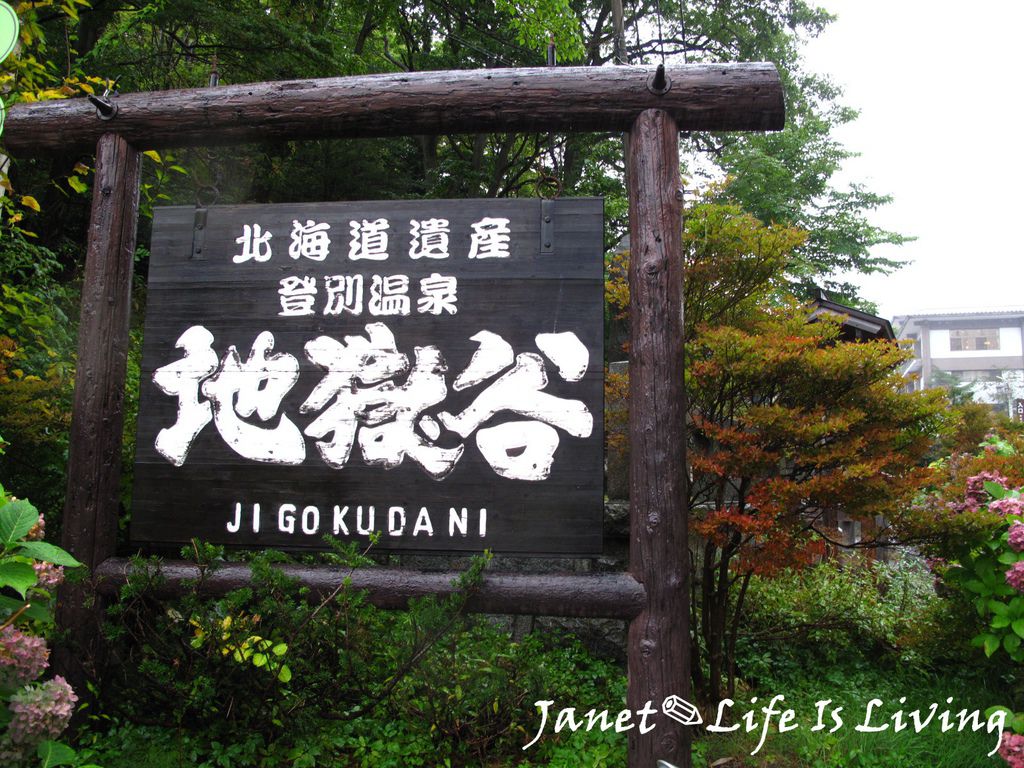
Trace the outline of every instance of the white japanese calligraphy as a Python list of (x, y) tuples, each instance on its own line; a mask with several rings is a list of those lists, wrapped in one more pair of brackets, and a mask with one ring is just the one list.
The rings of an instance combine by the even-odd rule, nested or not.
[(185, 351), (182, 359), (157, 369), (153, 375), (153, 381), (164, 393), (179, 398), (177, 420), (173, 427), (161, 429), (155, 441), (156, 450), (176, 466), (183, 465), (193, 441), (213, 417), (210, 402), (198, 400), (200, 382), (216, 371), (218, 363), (217, 355), (211, 347), (215, 337), (203, 326), (194, 326), (183, 332), (174, 346)]
[(372, 277), (368, 310), (371, 315), (378, 316), (406, 316), (410, 314), (409, 279), (406, 275), (373, 275)]
[[(542, 391), (548, 384), (543, 358), (531, 352), (517, 355), (515, 367), (495, 381), (458, 415), (442, 412), (438, 416), (442, 425), (466, 438), (500, 412), (509, 411), (561, 429), (576, 437), (588, 437), (593, 429), (593, 416), (582, 401), (562, 399)], [(502, 425), (477, 432), (477, 446), (494, 470), (500, 475), (511, 479), (542, 480), (547, 478), (558, 442), (557, 431), (553, 441), (548, 431), (516, 423), (511, 427)]]
[(409, 256), (413, 259), (425, 258), (442, 259), (449, 257), (449, 221), (445, 219), (410, 220), (410, 232), (411, 236)]
[[(452, 472), (465, 452), (464, 440), (475, 434), (479, 453), (500, 477), (537, 482), (549, 477), (562, 430), (577, 438), (591, 435), (594, 418), (584, 403), (545, 392), (548, 381), (544, 360), (538, 353), (521, 353), (513, 359), (513, 348), (499, 335), (484, 330), (470, 338), (480, 344), (465, 370), (455, 377), (454, 390), (468, 389), (495, 377), (460, 414), (431, 410), (445, 402), (447, 365), (439, 349), (432, 345), (416, 347), (414, 364), (397, 347), (394, 335), (384, 323), (367, 323), (364, 335), (345, 336), (343, 342), (322, 335), (304, 344), (307, 358), (325, 371), (323, 377), (299, 408), (301, 414), (317, 414), (305, 429), (329, 467), (346, 467), (357, 441), (364, 464), (391, 470), (409, 459), (438, 481)], [(211, 420), (227, 445), (242, 457), (261, 462), (298, 465), (305, 459), (305, 437), (285, 413), (280, 415), (275, 426), (253, 424), (252, 419), (271, 423), (300, 376), (298, 361), (288, 353), (272, 354), (275, 339), (269, 331), (258, 335), (244, 363), (233, 345), (218, 364), (211, 333), (201, 326), (193, 326), (180, 336), (176, 346), (185, 352), (182, 359), (156, 370), (153, 380), (162, 391), (179, 399), (176, 424), (160, 431), (155, 441), (158, 452), (177, 466), (183, 464), (196, 437)], [(554, 362), (563, 380), (580, 381), (588, 368), (589, 352), (574, 333), (538, 334), (537, 346)], [(513, 414), (523, 418), (501, 422), (501, 414)]]
[(563, 332), (561, 333), (543, 333), (536, 336), (535, 340), (538, 347), (556, 366), (561, 377), (566, 381), (575, 382), (581, 380), (587, 369), (589, 361), (589, 354), (587, 348), (573, 332)]
[(471, 225), (472, 229), (470, 248), (468, 259), (508, 258), (510, 238), (509, 219), (486, 217)]
[(369, 260), (382, 261), (388, 259), (388, 246), (389, 238), (388, 233), (389, 223), (387, 219), (379, 218), (375, 220), (350, 221), (350, 242), (349, 259), (354, 260), (365, 259)]
[(447, 369), (439, 350), (433, 346), (415, 348), (416, 363), (406, 382), (387, 393), (387, 399), (366, 415), (366, 425), (359, 433), (360, 450), (366, 463), (390, 469), (399, 465), (406, 456), (417, 463), (435, 480), (441, 480), (450, 473), (464, 452), (464, 445), (460, 444), (453, 448), (443, 448), (433, 444), (416, 433), (414, 427), (419, 416), (425, 409), (443, 401), (447, 394), (444, 373)]
[(233, 263), (243, 263), (251, 259), (261, 263), (271, 259), (272, 252), (269, 242), (273, 235), (270, 231), (263, 232), (261, 225), (257, 223), (251, 226), (247, 224), (243, 225), (243, 235), (236, 239), (235, 242), (242, 245), (242, 253), (232, 256)]
[(437, 273), (433, 273), (428, 277), (420, 279), (420, 297), (417, 304), (418, 313), (439, 315), (443, 312), (450, 314), (457, 314), (457, 279), (453, 276), (443, 276)]
[(407, 372), (408, 357), (397, 351), (393, 334), (381, 322), (366, 325), (367, 337), (347, 336), (344, 345), (328, 337), (320, 337), (306, 344), (307, 357), (328, 372), (301, 407), (302, 412), (317, 411), (330, 404), (304, 431), (315, 439), (333, 435), (331, 440), (318, 442), (317, 447), (327, 464), (339, 468), (347, 464), (358, 428), (360, 450), (366, 464), (390, 469), (399, 466), (406, 456), (421, 466), (432, 478), (441, 479), (451, 471), (464, 451), (463, 444), (453, 448), (440, 448), (416, 433), (414, 427), (419, 416), (427, 408), (443, 401), (447, 394), (444, 376), (446, 366), (437, 347), (417, 347), (415, 365), (404, 384), (396, 386), (389, 379)]
[(324, 285), (328, 299), (323, 311), (323, 315), (339, 315), (344, 312), (354, 315), (361, 315), (363, 304), (363, 275), (333, 275), (324, 277)]
[(301, 413), (322, 412), (305, 430), (305, 434), (318, 439), (333, 435), (331, 440), (318, 442), (317, 447), (325, 462), (332, 467), (342, 468), (348, 461), (358, 426), (357, 417), (380, 398), (382, 391), (389, 391), (395, 387), (388, 379), (407, 373), (409, 366), (407, 356), (397, 351), (393, 334), (383, 323), (373, 323), (366, 326), (367, 337), (347, 335), (343, 343), (326, 336), (321, 336), (305, 344), (307, 358), (328, 371), (299, 409)]
[(314, 314), (314, 306), (316, 295), (316, 278), (311, 276), (287, 276), (280, 281), (281, 287), (278, 292), (282, 309), (278, 314), (282, 316), (302, 316)]
[(514, 361), (514, 351), (510, 344), (498, 335), (489, 331), (480, 331), (470, 339), (479, 343), (479, 347), (474, 353), (467, 368), (460, 373), (453, 384), (453, 389), (460, 391), (476, 385), (496, 375), (512, 365)]
[(329, 255), (330, 239), (327, 232), (330, 228), (329, 223), (317, 223), (310, 219), (304, 225), (297, 220), (293, 220), (293, 229), (291, 235), (291, 244), (289, 248), (289, 255), (294, 259), (305, 257), (315, 261), (322, 261)]
[(549, 476), (559, 441), (558, 432), (548, 424), (538, 421), (514, 421), (479, 430), (476, 435), (477, 446), (487, 462), (498, 475), (510, 479), (536, 481), (545, 479)]
[(264, 330), (255, 340), (248, 357), (243, 364), (235, 347), (230, 346), (221, 363), (220, 370), (202, 384), (201, 391), (212, 403), (214, 421), (218, 431), (230, 448), (243, 457), (256, 461), (280, 464), (300, 464), (305, 456), (305, 444), (300, 429), (285, 415), (281, 415), (277, 428), (258, 427), (242, 421), (255, 415), (262, 421), (268, 421), (277, 414), (283, 399), (299, 378), (298, 360), (287, 354), (269, 355), (274, 346), (274, 335)]

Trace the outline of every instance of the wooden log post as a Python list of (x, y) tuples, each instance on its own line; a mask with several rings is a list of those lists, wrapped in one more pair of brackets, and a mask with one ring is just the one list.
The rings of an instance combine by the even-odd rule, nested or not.
[[(93, 198), (83, 282), (72, 423), (69, 443), (68, 482), (62, 527), (61, 544), (91, 570), (115, 553), (118, 522), (124, 396), (129, 330), (130, 301), (140, 186), (140, 153), (123, 138), (109, 133), (98, 139)], [(82, 693), (88, 665), (100, 650), (99, 623), (103, 615), (89, 583), (65, 584), (58, 593), (57, 622), (68, 634), (55, 651), (54, 666)]]
[(630, 572), (646, 588), (646, 609), (630, 624), (628, 656), (628, 706), (636, 712), (648, 703), (658, 712), (648, 722), (656, 727), (644, 735), (636, 728), (629, 731), (629, 765), (633, 768), (653, 768), (659, 758), (681, 768), (690, 766), (691, 731), (660, 711), (665, 698), (672, 695), (690, 699), (689, 642), (689, 577), (687, 533), (683, 343), (681, 196), (677, 122), (666, 112), (654, 109), (642, 112), (633, 124), (629, 138), (630, 261), (629, 266), (630, 313), (629, 404), (631, 525)]

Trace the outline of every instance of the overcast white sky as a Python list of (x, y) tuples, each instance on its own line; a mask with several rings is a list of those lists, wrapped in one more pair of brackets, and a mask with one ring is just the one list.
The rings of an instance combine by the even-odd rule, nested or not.
[(847, 162), (844, 178), (864, 182), (871, 191), (893, 195), (893, 203), (873, 215), (872, 221), (883, 227), (919, 238), (899, 248), (884, 247), (880, 252), (913, 261), (889, 277), (871, 276), (858, 279), (864, 297), (877, 303), (883, 317), (924, 310), (949, 311), (1024, 307), (1024, 145), (1021, 134), (1024, 112), (1024, 5), (1020, 0), (975, 0), (969, 4), (938, 0), (816, 0), (839, 18), (820, 37), (807, 43), (806, 58), (809, 70), (828, 74), (845, 89), (845, 103), (862, 111), (858, 120), (837, 134), (846, 147), (862, 155)]

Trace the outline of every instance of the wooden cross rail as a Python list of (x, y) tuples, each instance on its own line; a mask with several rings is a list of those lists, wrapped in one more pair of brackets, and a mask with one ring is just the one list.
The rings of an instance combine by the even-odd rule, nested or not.
[[(62, 544), (93, 570), (91, 584), (66, 584), (59, 595), (58, 620), (70, 638), (56, 653), (55, 665), (75, 682), (82, 683), (85, 653), (103, 651), (97, 626), (102, 612), (94, 594), (111, 594), (125, 578), (126, 561), (115, 557), (129, 304), (139, 192), (140, 148), (224, 144), (271, 139), (389, 136), (440, 133), (628, 130), (628, 184), (630, 204), (630, 445), (631, 537), (629, 573), (580, 575), (488, 574), (469, 607), (478, 611), (630, 619), (628, 706), (635, 711), (650, 701), (657, 710), (667, 695), (689, 697), (689, 575), (682, 333), (682, 270), (678, 136), (679, 130), (778, 130), (784, 125), (783, 95), (779, 75), (770, 63), (673, 66), (662, 73), (643, 67), (515, 69), (412, 73), (257, 84), (125, 95), (104, 106), (105, 120), (86, 99), (14, 105), (9, 111), (3, 139), (11, 155), (96, 148), (96, 171), (86, 260)], [(371, 603), (400, 608), (410, 597), (448, 592), (453, 575), (381, 568), (356, 573), (353, 585), (368, 590)], [(684, 768), (690, 765), (690, 731), (659, 711), (648, 734), (629, 730), (630, 768), (653, 768), (659, 759)], [(339, 570), (292, 567), (287, 570), (319, 594), (338, 584)], [(248, 569), (230, 564), (213, 576), (209, 588), (220, 593), (247, 582)], [(171, 591), (198, 572), (188, 563), (164, 562)]]
[[(646, 599), (643, 587), (626, 573), (604, 573), (587, 575), (496, 573), (486, 572), (483, 582), (474, 591), (467, 604), (467, 610), (480, 613), (572, 616), (590, 618), (633, 619), (642, 612)], [(373, 567), (353, 570), (336, 566), (280, 565), (280, 570), (310, 589), (310, 599), (322, 599), (331, 593), (344, 578), (349, 578), (352, 590), (367, 590), (369, 603), (384, 609), (405, 609), (409, 600), (432, 595), (443, 596), (451, 593), (459, 572), (421, 571), (402, 568)], [(249, 584), (251, 576), (248, 564), (227, 563), (210, 572), (204, 580), (204, 594), (219, 596)], [(184, 580), (196, 580), (201, 573), (195, 564), (180, 562), (164, 562), (160, 568), (162, 584), (157, 590), (157, 597), (173, 597), (182, 593)], [(101, 594), (115, 595), (130, 573), (131, 564), (128, 559), (111, 557), (100, 564), (95, 571), (96, 585)]]
[(99, 119), (96, 108), (86, 99), (59, 100), (11, 106), (6, 119), (3, 140), (12, 155), (43, 150), (91, 150), (103, 133), (115, 133), (144, 149), (174, 146), (224, 144), (275, 139), (390, 136), (444, 133), (626, 131), (640, 112), (653, 107), (668, 112), (683, 130), (780, 130), (784, 121), (783, 95), (777, 72), (772, 64), (691, 65), (667, 68), (668, 91), (650, 87), (656, 69), (640, 67), (585, 67), (435, 71), (233, 85), (197, 89), (125, 94), (111, 100), (118, 110), (111, 120)]

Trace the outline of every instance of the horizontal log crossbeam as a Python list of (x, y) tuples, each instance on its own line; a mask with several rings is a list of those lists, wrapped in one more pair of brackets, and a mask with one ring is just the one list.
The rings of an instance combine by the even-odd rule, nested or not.
[[(574, 574), (523, 574), (487, 572), (467, 603), (467, 611), (478, 613), (539, 615), (630, 620), (640, 614), (646, 604), (645, 588), (627, 573)], [(410, 599), (451, 594), (458, 572), (431, 572), (394, 568), (371, 567), (353, 570), (343, 567), (290, 565), (277, 566), (309, 589), (311, 598), (325, 598), (348, 576), (354, 590), (367, 590), (369, 602), (380, 608), (403, 609)], [(205, 579), (204, 594), (219, 596), (250, 583), (251, 573), (247, 564), (227, 563), (210, 572)], [(185, 581), (197, 579), (200, 573), (196, 565), (182, 561), (162, 561), (160, 570), (163, 580), (156, 597), (171, 597), (182, 594)], [(113, 557), (106, 560), (95, 569), (93, 576), (99, 594), (114, 595), (127, 580), (131, 570), (130, 559)]]
[(112, 116), (102, 120), (93, 104), (83, 98), (14, 105), (8, 111), (4, 131), (5, 148), (14, 155), (51, 151), (91, 151), (102, 134), (114, 133), (143, 149), (195, 145), (229, 144), (274, 139), (389, 136), (450, 133), (627, 131), (644, 109), (663, 109), (682, 130), (761, 131), (783, 128), (784, 102), (780, 78), (774, 65), (762, 63), (673, 66), (666, 69), (667, 87), (654, 87), (654, 67), (571, 67), (436, 71), (273, 82), (195, 89), (125, 94), (113, 100), (117, 108)]

